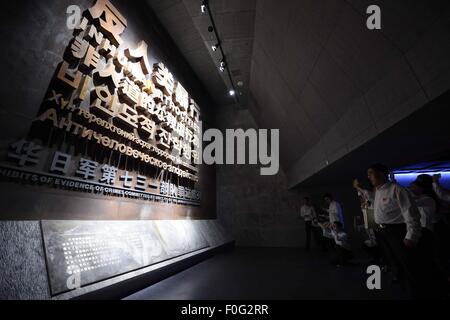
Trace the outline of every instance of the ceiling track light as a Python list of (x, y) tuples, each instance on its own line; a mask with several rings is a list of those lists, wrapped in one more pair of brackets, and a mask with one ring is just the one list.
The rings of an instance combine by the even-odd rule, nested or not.
[(206, 13), (208, 10), (208, 2), (207, 0), (203, 0), (201, 6), (201, 11), (202, 13)]
[[(226, 57), (223, 50), (214, 19), (211, 11), (209, 7), (209, 0), (203, 0), (201, 4), (201, 13), (207, 13), (209, 17), (211, 24), (208, 28), (208, 30), (211, 34), (213, 31), (217, 42), (214, 45), (210, 45), (213, 52), (220, 50), (222, 57), (222, 59), (219, 65), (219, 69), (221, 73), (226, 71), (228, 76), (229, 81), (231, 86), (228, 92), (229, 96), (234, 98), (236, 103), (239, 103), (239, 99), (234, 83), (230, 70), (226, 62)], [(242, 95), (242, 92), (239, 92), (239, 95)]]
[(224, 72), (227, 65), (225, 61), (226, 60), (222, 60), (219, 65), (219, 70), (222, 72)]

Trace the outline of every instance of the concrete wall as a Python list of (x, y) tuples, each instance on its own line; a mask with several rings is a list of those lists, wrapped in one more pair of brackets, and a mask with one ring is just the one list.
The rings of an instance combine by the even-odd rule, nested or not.
[[(259, 165), (216, 165), (217, 215), (219, 220), (226, 228), (230, 230), (236, 240), (236, 244), (240, 246), (294, 247), (303, 245), (303, 222), (298, 218), (301, 194), (294, 191), (289, 191), (284, 173), (280, 170), (276, 176), (260, 176)], [(257, 128), (255, 121), (249, 111), (245, 109), (237, 109), (233, 106), (228, 106), (220, 109), (216, 117), (216, 122), (220, 130), (240, 128), (245, 130), (249, 128)]]
[[(302, 247), (304, 243), (304, 223), (299, 217), (299, 210), (303, 196), (310, 196), (315, 206), (319, 209), (326, 206), (322, 196), (326, 193), (332, 193), (337, 201), (342, 204), (347, 231), (352, 234), (355, 246), (359, 246), (360, 236), (354, 233), (353, 226), (354, 216), (360, 214), (359, 200), (350, 182), (337, 184), (331, 180), (319, 186), (290, 190), (285, 172), (281, 169), (276, 176), (260, 176), (258, 165), (216, 165), (217, 174), (217, 215), (219, 220), (233, 235), (237, 246), (287, 247)], [(238, 109), (232, 105), (220, 109), (216, 117), (216, 122), (220, 130), (240, 128), (245, 129), (258, 127), (249, 109)]]

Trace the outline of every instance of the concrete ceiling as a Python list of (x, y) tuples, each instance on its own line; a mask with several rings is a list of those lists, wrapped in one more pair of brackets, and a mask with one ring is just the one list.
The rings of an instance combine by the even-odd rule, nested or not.
[[(214, 33), (209, 32), (208, 28), (211, 24), (208, 14), (202, 14), (200, 9), (201, 1), (197, 0), (146, 0), (199, 77), (204, 83), (211, 95), (219, 105), (229, 105), (236, 102), (228, 93), (232, 87), (227, 72), (220, 73), (218, 67), (222, 59), (221, 53), (212, 51), (211, 46), (217, 43)], [(211, 0), (210, 5), (218, 33), (236, 89), (239, 91), (239, 100), (241, 104), (245, 104), (248, 96), (250, 79), (250, 70), (254, 29), (255, 7), (256, 0)], [(239, 81), (243, 83), (242, 87), (236, 86)]]
[[(446, 0), (384, 0), (380, 1), (358, 0), (240, 0), (210, 0), (210, 4), (231, 70), (239, 70), (239, 79), (244, 82), (243, 94), (250, 97), (248, 106), (260, 127), (280, 129), (281, 164), (293, 186), (351, 152), (438, 96), (450, 88), (450, 2)], [(220, 59), (210, 50), (211, 34), (207, 30), (209, 23), (207, 16), (199, 13), (200, 0), (169, 0), (159, 1), (147, 0), (210, 92), (221, 104), (232, 103), (226, 96), (228, 83), (216, 69)], [(366, 28), (366, 8), (373, 3), (379, 5), (382, 11), (382, 30), (372, 31)]]

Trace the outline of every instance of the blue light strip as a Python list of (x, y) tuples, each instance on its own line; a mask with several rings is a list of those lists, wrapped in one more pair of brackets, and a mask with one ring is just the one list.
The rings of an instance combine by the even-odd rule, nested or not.
[(397, 182), (401, 185), (405, 187), (409, 187), (413, 181), (415, 181), (418, 175), (423, 174), (427, 174), (432, 176), (435, 174), (441, 174), (441, 178), (439, 183), (445, 188), (450, 189), (450, 171), (444, 171), (440, 170), (436, 171), (431, 171), (429, 170), (427, 171), (423, 170), (425, 171), (405, 172), (398, 172), (394, 171), (394, 174)]
[(449, 176), (450, 178), (450, 171), (426, 171), (420, 172), (422, 171), (412, 172), (395, 172), (394, 170), (394, 175), (397, 176), (416, 176), (422, 174), (427, 174), (432, 176), (436, 174), (441, 174), (442, 177), (447, 176)]

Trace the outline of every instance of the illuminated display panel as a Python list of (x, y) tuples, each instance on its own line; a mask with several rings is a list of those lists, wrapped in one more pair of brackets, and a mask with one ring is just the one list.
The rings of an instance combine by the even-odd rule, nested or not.
[(58, 214), (57, 209), (45, 204), (46, 210), (35, 211), (32, 205), (29, 213), (19, 213), (27, 218), (60, 219), (150, 219), (211, 218), (215, 216), (215, 201), (211, 171), (198, 164), (201, 146), (202, 116), (200, 107), (182, 83), (178, 81), (162, 60), (158, 61), (148, 53), (152, 44), (142, 40), (135, 42), (133, 36), (127, 36), (127, 29), (131, 23), (109, 0), (99, 0), (85, 10), (81, 21), (74, 31), (72, 39), (68, 42), (43, 101), (27, 136), (11, 142), (8, 150), (0, 162), (0, 177), (3, 182), (11, 183), (11, 192), (21, 193), (23, 184), (31, 187), (24, 196), (32, 202), (41, 194), (53, 193), (57, 189), (67, 207), (72, 203), (70, 197), (98, 199), (120, 203), (117, 207), (118, 213), (111, 213), (110, 204), (93, 205), (86, 202), (86, 215), (63, 213)]

